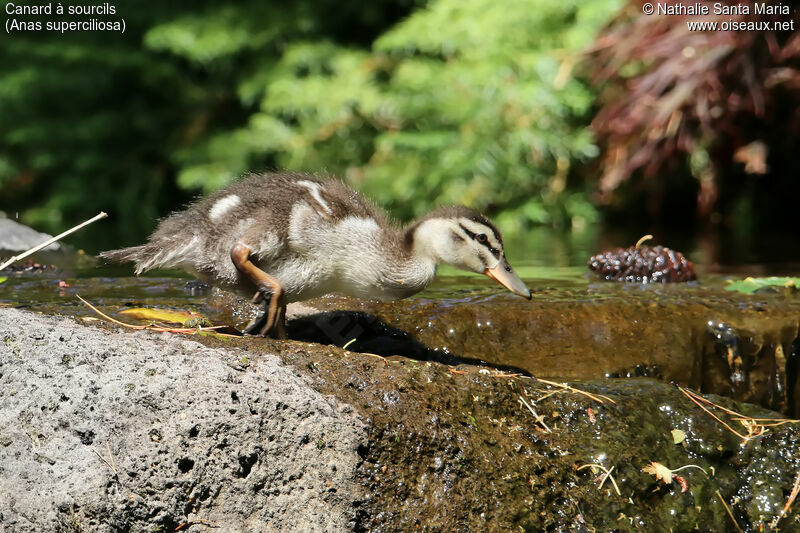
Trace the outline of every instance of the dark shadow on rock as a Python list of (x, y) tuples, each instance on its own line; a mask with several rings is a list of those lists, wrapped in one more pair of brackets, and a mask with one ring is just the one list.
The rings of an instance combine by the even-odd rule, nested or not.
[(344, 347), (353, 352), (378, 354), (384, 357), (393, 356), (400, 356), (421, 361), (431, 361), (451, 365), (465, 364), (489, 367), (500, 370), (530, 376), (528, 371), (508, 365), (495, 365), (483, 360), (458, 356), (448, 351), (432, 349), (416, 339), (408, 332), (390, 325), (373, 315), (359, 311), (334, 311), (318, 313), (301, 317), (288, 321), (287, 330), (289, 339)]
[(800, 337), (798, 337), (792, 343), (789, 357), (787, 358), (786, 371), (786, 383), (788, 384), (786, 393), (787, 395), (787, 409), (786, 414), (791, 418), (797, 418), (800, 414), (800, 375)]

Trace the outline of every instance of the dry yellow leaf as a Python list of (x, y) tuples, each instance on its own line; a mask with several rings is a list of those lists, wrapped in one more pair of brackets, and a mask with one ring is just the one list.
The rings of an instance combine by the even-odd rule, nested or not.
[(641, 470), (644, 472), (655, 476), (657, 480), (661, 480), (665, 484), (672, 484), (673, 472), (671, 470), (662, 464), (657, 462), (652, 462)]
[(191, 311), (149, 308), (130, 308), (119, 311), (118, 314), (124, 315), (131, 318), (143, 320), (150, 320), (160, 322), (179, 324), (184, 324), (188, 321), (197, 319), (206, 320), (202, 315)]

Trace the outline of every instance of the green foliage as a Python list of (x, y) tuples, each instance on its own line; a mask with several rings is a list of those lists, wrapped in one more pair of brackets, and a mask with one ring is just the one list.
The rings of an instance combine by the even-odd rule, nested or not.
[[(582, 187), (567, 189), (570, 168), (574, 161), (586, 161), (597, 152), (582, 124), (593, 98), (590, 92), (568, 72), (578, 48), (590, 42), (597, 27), (613, 9), (617, 1), (552, 3), (539, 0), (509, 3), (438, 0), (380, 36), (371, 52), (319, 41), (292, 44), (268, 77), (260, 107), (246, 126), (234, 132), (223, 132), (195, 151), (213, 156), (183, 167), (180, 184), (215, 189), (248, 169), (248, 163), (267, 153), (278, 167), (302, 170), (321, 169), (341, 174), (404, 219), (419, 215), (436, 204), (465, 204), (499, 217), (502, 226), (512, 231), (530, 224), (559, 224), (594, 220), (597, 216)], [(239, 95), (251, 94), (250, 79), (239, 86)], [(224, 164), (220, 165), (221, 151), (228, 153)]]
[(111, 231), (92, 230), (84, 244), (94, 249), (140, 241), (159, 217), (197, 193), (215, 190), (251, 170), (292, 169), (339, 174), (405, 219), (415, 216), (437, 204), (463, 202), (497, 217), (507, 232), (529, 225), (592, 221), (596, 217), (584, 183), (573, 177), (574, 164), (597, 154), (585, 126), (593, 95), (570, 74), (573, 62), (621, 0), (549, 2), (534, 0), (501, 3), (484, 0), (438, 0), (415, 10), (415, 0), (396, 0), (371, 3), (323, 0), (286, 3), (249, 0), (230, 4), (202, 1), (147, 4), (124, 0), (114, 4), (128, 25), (125, 35), (86, 32), (68, 34), (18, 33), (1, 37), (5, 57), (0, 67), (0, 210), (21, 210), (22, 220), (53, 233), (102, 209), (118, 222)]
[(726, 290), (747, 294), (752, 294), (764, 290), (781, 290), (785, 289), (795, 293), (800, 285), (800, 278), (786, 277), (766, 277), (760, 278), (748, 277), (743, 280), (732, 282), (726, 288)]

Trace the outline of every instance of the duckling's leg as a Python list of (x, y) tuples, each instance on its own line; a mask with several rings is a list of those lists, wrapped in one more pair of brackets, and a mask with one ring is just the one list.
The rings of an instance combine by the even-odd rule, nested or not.
[(287, 339), (288, 335), (286, 325), (286, 311), (287, 305), (282, 297), (282, 302), (279, 308), (277, 322), (275, 326), (276, 330), (276, 335), (278, 339)]
[[(279, 302), (276, 320), (274, 326), (275, 334), (275, 338), (282, 339), (288, 339), (288, 334), (286, 324), (286, 316), (287, 304), (282, 296)], [(245, 333), (251, 334), (255, 331), (260, 331), (263, 327), (267, 319), (267, 313), (266, 311), (259, 316), (255, 318), (248, 326)], [(253, 297), (252, 302), (255, 304), (266, 302), (264, 295), (258, 290)]]
[(252, 251), (244, 244), (238, 241), (231, 249), (231, 258), (236, 268), (256, 285), (258, 291), (254, 297), (254, 303), (264, 302), (265, 314), (248, 326), (246, 333), (251, 334), (257, 330), (259, 336), (267, 336), (275, 327), (278, 338), (286, 338), (286, 328), (281, 319), (285, 320), (285, 304), (283, 304), (283, 290), (278, 280), (257, 267), (248, 259)]

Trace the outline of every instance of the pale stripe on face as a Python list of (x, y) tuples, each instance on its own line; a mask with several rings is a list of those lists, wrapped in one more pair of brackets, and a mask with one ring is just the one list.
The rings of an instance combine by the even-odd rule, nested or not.
[(503, 250), (502, 243), (492, 228), (473, 220), (462, 217), (458, 219), (458, 225), (465, 234), (467, 238), (475, 242), (479, 249), (484, 264), (488, 268), (494, 268), (501, 260), (503, 256)]

